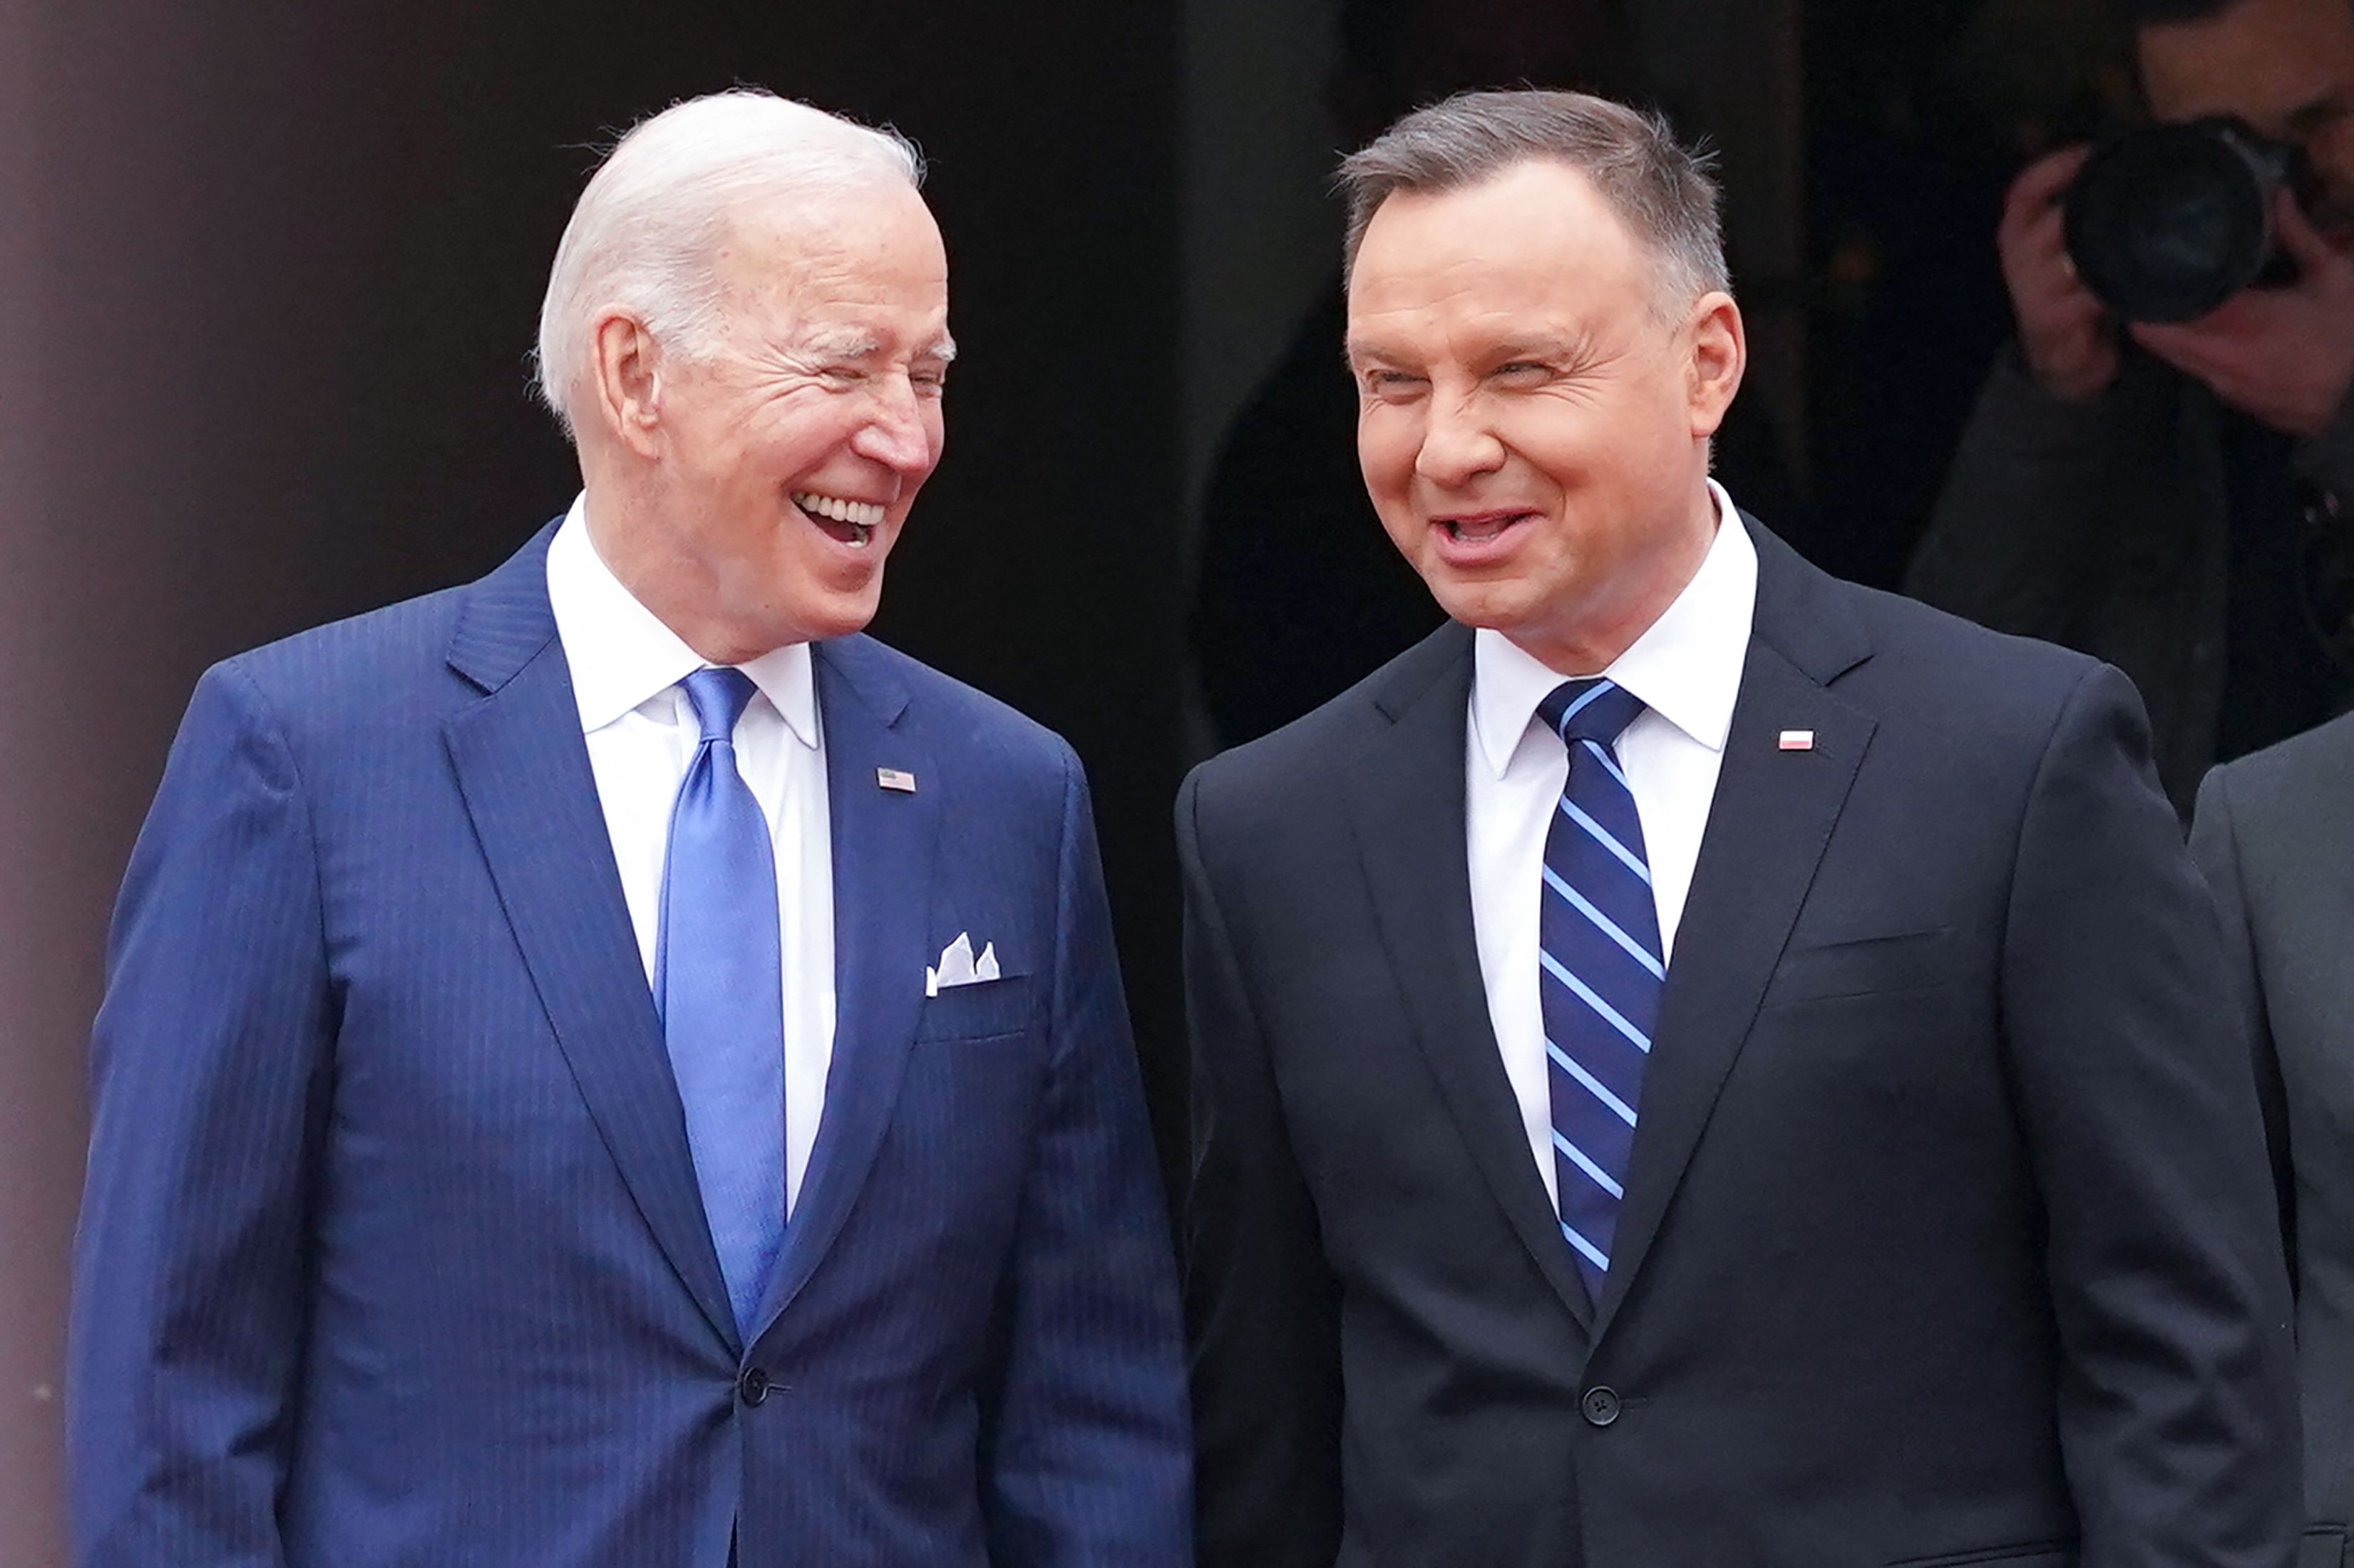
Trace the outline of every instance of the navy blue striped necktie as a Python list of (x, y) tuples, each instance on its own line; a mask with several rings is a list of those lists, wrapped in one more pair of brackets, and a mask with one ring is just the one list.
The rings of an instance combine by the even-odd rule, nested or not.
[(1598, 1302), (1608, 1268), (1665, 966), (1641, 824), (1615, 749), (1618, 737), (1645, 705), (1606, 678), (1567, 681), (1548, 695), (1536, 711), (1567, 747), (1569, 766), (1564, 789), (1550, 824), (1543, 854), (1539, 978), (1545, 1037), (1560, 1224), (1592, 1297)]

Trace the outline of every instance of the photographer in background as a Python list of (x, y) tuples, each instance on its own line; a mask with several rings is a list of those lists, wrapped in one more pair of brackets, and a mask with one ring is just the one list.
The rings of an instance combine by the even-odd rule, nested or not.
[(2354, 698), (2353, 565), (2346, 533), (2354, 521), (2354, 5), (2348, 0), (2125, 0), (2144, 98), (2160, 122), (2234, 116), (2260, 137), (2296, 149), (2309, 169), (2274, 198), (2274, 242), (2294, 276), (2243, 290), (2194, 321), (2124, 323), (2079, 277), (2064, 238), (2066, 197), (2091, 150), (2073, 146), (2031, 164), (2009, 191), (1998, 239), (2019, 334), (1990, 376), (1904, 586), (1914, 596), (1998, 629), (2062, 641), (2120, 666), (2140, 687), (2155, 732), (2158, 764), (2169, 795), (2186, 814), (2207, 768), (2323, 722)]

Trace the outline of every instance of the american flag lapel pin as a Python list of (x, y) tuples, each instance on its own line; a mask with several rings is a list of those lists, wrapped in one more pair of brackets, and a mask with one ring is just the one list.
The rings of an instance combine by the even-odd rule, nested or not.
[(917, 779), (913, 773), (887, 767), (878, 767), (876, 773), (876, 784), (883, 789), (913, 794), (917, 789)]
[(1778, 749), (1786, 752), (1812, 750), (1815, 743), (1815, 733), (1810, 729), (1786, 729), (1779, 732)]

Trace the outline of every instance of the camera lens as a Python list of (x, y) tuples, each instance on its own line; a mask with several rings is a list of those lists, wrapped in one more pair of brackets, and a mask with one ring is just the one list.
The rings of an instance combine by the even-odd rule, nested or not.
[(2271, 204), (2285, 167), (2277, 150), (2229, 122), (2203, 121), (2147, 128), (2116, 139), (2089, 158), (2067, 194), (2063, 219), (2067, 249), (2081, 281), (2124, 321), (2168, 322), (2193, 319), (2215, 309), (2260, 277), (2272, 252)]

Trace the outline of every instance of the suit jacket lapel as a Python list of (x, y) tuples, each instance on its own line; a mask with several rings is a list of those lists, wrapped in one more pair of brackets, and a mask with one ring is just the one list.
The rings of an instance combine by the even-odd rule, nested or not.
[[(898, 725), (909, 701), (906, 688), (865, 637), (816, 644), (814, 664), (825, 758), (832, 848), (837, 1021), (820, 1130), (760, 1319), (763, 1332), (806, 1283), (840, 1231), (887, 1129), (918, 1021), (925, 967), (938, 956), (925, 949), (942, 791), (929, 758)], [(880, 767), (915, 774), (918, 788), (913, 793), (878, 789)]]
[(647, 1224), (701, 1310), (732, 1347), (739, 1340), (695, 1175), (683, 1113), (623, 895), (546, 590), (545, 559), (552, 525), (502, 567), (469, 589), (448, 662), (486, 694), (445, 726), (445, 741), (467, 809), (519, 947), (577, 1086)]
[(1349, 768), (1349, 791), (1375, 917), (1416, 1039), (1454, 1120), (1508, 1220), (1550, 1284), (1582, 1324), (1591, 1319), (1591, 1305), (1551, 1211), (1489, 1016), (1472, 918), (1466, 827), (1465, 751), (1472, 647), (1466, 629), (1450, 623), (1416, 648), (1374, 698), (1384, 718)]
[[(1738, 697), (1707, 825), (1662, 995), (1609, 1273), (1595, 1320), (1596, 1337), (1606, 1330), (1637, 1276), (1763, 1000), (1876, 724), (1827, 689), (1828, 683), (1871, 654), (1869, 640), (1839, 586), (1749, 520), (1760, 557), (1756, 609)], [(1777, 736), (1785, 729), (1812, 729), (1812, 749), (1783, 752)]]

